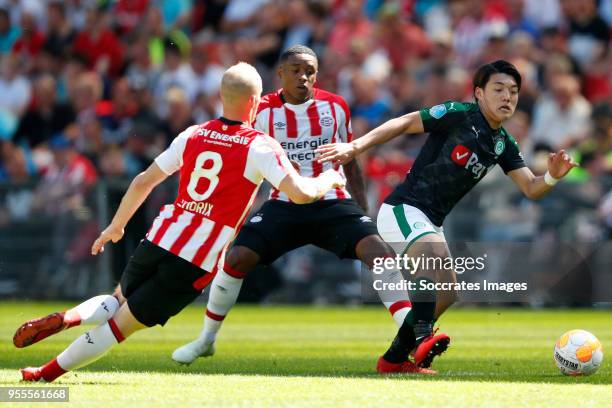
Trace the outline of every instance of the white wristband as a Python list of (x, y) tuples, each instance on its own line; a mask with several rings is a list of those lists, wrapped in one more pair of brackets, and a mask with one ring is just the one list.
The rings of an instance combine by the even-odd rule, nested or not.
[(560, 180), (555, 178), (550, 175), (549, 171), (547, 171), (544, 176), (544, 182), (548, 185), (550, 186), (554, 186)]

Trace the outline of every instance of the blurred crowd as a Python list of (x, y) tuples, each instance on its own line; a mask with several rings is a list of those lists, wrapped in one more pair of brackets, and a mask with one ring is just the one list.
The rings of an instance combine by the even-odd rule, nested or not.
[[(145, 0), (0, 0), (0, 180), (9, 185), (35, 183), (31, 192), (8, 194), (0, 203), (0, 225), (26, 219), (37, 211), (52, 218), (87, 206), (85, 195), (101, 180), (130, 178), (148, 166), (183, 128), (220, 115), (219, 84), (224, 68), (240, 60), (255, 64), (264, 79), (265, 92), (278, 88), (274, 65), (283, 49), (298, 42), (314, 48), (320, 59), (319, 87), (341, 94), (351, 106), (354, 135), (360, 136), (386, 119), (447, 100), (472, 101), (471, 74), (479, 64), (504, 57), (519, 67), (523, 80), (518, 111), (506, 126), (518, 141), (530, 167), (543, 174), (547, 151), (568, 148), (581, 164), (568, 180), (580, 202), (589, 208), (604, 237), (612, 228), (612, 195), (609, 182), (612, 169), (612, 121), (611, 108), (612, 54), (609, 49), (612, 18), (612, 0)], [(423, 137), (403, 138), (377, 149), (362, 159), (372, 208), (403, 178), (423, 142)], [(492, 222), (513, 223), (511, 207), (503, 216), (491, 215)], [(520, 203), (510, 199), (502, 205), (513, 206), (521, 217)]]

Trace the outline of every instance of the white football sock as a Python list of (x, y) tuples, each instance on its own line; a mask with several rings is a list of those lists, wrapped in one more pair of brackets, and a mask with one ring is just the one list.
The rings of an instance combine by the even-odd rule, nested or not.
[(393, 302), (389, 304), (389, 302), (383, 302), (391, 314), (394, 321), (398, 327), (401, 327), (407, 315), (410, 311), (412, 307), (411, 301), (399, 301), (397, 302)]
[[(406, 316), (412, 307), (407, 290), (398, 289), (390, 290), (377, 290), (378, 294), (381, 300), (392, 316), (397, 326), (401, 327)], [(380, 280), (384, 283), (391, 283), (397, 288), (402, 286), (404, 279), (400, 271), (396, 269), (384, 269), (381, 274), (373, 274), (373, 278), (376, 280)]]
[(67, 371), (73, 370), (89, 364), (95, 361), (101, 357), (116, 344), (123, 340), (122, 336), (113, 320), (106, 322), (82, 335), (78, 338), (57, 357), (57, 362), (61, 368)]
[(235, 278), (231, 276), (223, 270), (220, 270), (212, 281), (204, 322), (204, 328), (199, 338), (208, 344), (213, 343), (225, 317), (236, 302), (244, 279)]
[(73, 308), (65, 312), (64, 321), (72, 325), (99, 325), (105, 322), (113, 316), (119, 307), (119, 303), (117, 299), (111, 295), (100, 295), (89, 299)]

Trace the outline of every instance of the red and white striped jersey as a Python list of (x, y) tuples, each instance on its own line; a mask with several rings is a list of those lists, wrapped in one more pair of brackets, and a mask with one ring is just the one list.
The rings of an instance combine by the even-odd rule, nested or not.
[(196, 265), (209, 272), (213, 271), (218, 264), (221, 255), (242, 225), (253, 204), (258, 188), (265, 177), (276, 189), (291, 169), (291, 165), (278, 143), (253, 128), (221, 118), (190, 127), (177, 136), (169, 147), (155, 159), (155, 163), (168, 175), (180, 170), (180, 176), (178, 194), (174, 204), (164, 206), (146, 236), (149, 241)]
[[(281, 95), (281, 90), (264, 96), (259, 106), (254, 127), (269, 135), (278, 141), (290, 159), (299, 163), (301, 167), (300, 172), (302, 176), (315, 177), (324, 171), (333, 168), (345, 177), (342, 167), (328, 163), (320, 164), (315, 159), (315, 149), (323, 144), (352, 141), (352, 134), (349, 109), (347, 104), (341, 96), (319, 89), (315, 88), (313, 98), (303, 104), (297, 105), (285, 103)], [(350, 198), (350, 193), (345, 189), (338, 188), (327, 193), (322, 199), (337, 199)], [(287, 196), (274, 188), (269, 198), (290, 201)]]

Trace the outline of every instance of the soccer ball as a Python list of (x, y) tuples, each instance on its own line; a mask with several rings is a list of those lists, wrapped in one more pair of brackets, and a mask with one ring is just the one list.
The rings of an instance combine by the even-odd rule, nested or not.
[(554, 349), (554, 360), (558, 368), (563, 374), (572, 376), (589, 375), (595, 373), (601, 365), (603, 358), (603, 351), (601, 343), (594, 335), (587, 331), (583, 330), (572, 330), (562, 335), (556, 343)]

